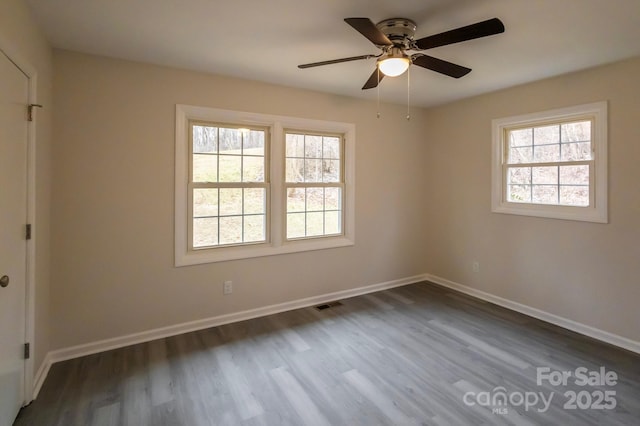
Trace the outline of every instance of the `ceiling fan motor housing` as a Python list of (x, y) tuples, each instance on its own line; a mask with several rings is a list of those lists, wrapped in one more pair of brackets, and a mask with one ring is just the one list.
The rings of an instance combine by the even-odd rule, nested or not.
[(406, 49), (409, 49), (417, 28), (416, 23), (411, 20), (404, 18), (391, 18), (379, 22), (375, 26), (396, 46), (400, 46)]

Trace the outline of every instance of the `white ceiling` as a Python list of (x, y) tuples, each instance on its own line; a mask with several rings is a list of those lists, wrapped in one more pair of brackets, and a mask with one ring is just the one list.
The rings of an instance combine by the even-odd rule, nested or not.
[[(494, 17), (500, 18), (505, 23), (505, 33), (430, 50), (425, 53), (474, 69), (470, 74), (457, 80), (415, 66), (411, 73), (411, 104), (430, 106), (519, 84), (640, 55), (640, 0), (272, 0), (26, 0), (53, 47), (219, 74), (375, 100), (377, 90), (364, 91), (360, 89), (375, 67), (375, 59), (300, 70), (298, 64), (351, 56), (379, 53), (371, 43), (342, 20), (347, 17), (369, 17), (374, 23), (387, 18), (402, 17), (414, 20), (418, 25), (416, 39)], [(383, 101), (405, 103), (407, 94), (405, 76), (385, 79), (380, 86), (380, 96)]]

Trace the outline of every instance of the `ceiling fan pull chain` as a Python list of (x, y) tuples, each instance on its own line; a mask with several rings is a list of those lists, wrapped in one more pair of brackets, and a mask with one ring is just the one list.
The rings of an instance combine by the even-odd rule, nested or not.
[(376, 86), (377, 94), (377, 118), (379, 119), (381, 115), (380, 112), (380, 83), (379, 85), (380, 79), (380, 72), (379, 67), (376, 67), (377, 71), (377, 77), (378, 85)]
[(410, 111), (410, 73), (411, 67), (409, 67), (407, 71), (407, 114), (406, 118), (409, 122), (411, 118)]

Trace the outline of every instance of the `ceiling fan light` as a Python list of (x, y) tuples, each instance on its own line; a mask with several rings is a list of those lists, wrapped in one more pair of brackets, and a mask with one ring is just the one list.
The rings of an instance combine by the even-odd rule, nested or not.
[(392, 77), (398, 76), (404, 73), (408, 68), (410, 64), (409, 58), (405, 56), (399, 57), (388, 57), (379, 61), (378, 65), (380, 70), (383, 74), (387, 76)]

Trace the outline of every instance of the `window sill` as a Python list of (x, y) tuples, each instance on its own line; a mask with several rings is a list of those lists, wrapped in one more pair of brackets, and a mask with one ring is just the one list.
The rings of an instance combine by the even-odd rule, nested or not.
[(541, 205), (522, 203), (513, 203), (503, 202), (493, 208), (491, 212), (498, 213), (548, 218), (565, 220), (582, 221), (600, 223), (608, 223), (606, 211), (601, 211), (595, 208), (591, 207), (555, 206), (557, 205)]
[(176, 267), (195, 265), (199, 264), (220, 262), (293, 253), (336, 248), (352, 246), (355, 244), (353, 239), (343, 236), (326, 238), (319, 238), (286, 242), (278, 246), (267, 244), (261, 244), (242, 246), (205, 249), (190, 251), (186, 253), (176, 253), (175, 262)]

